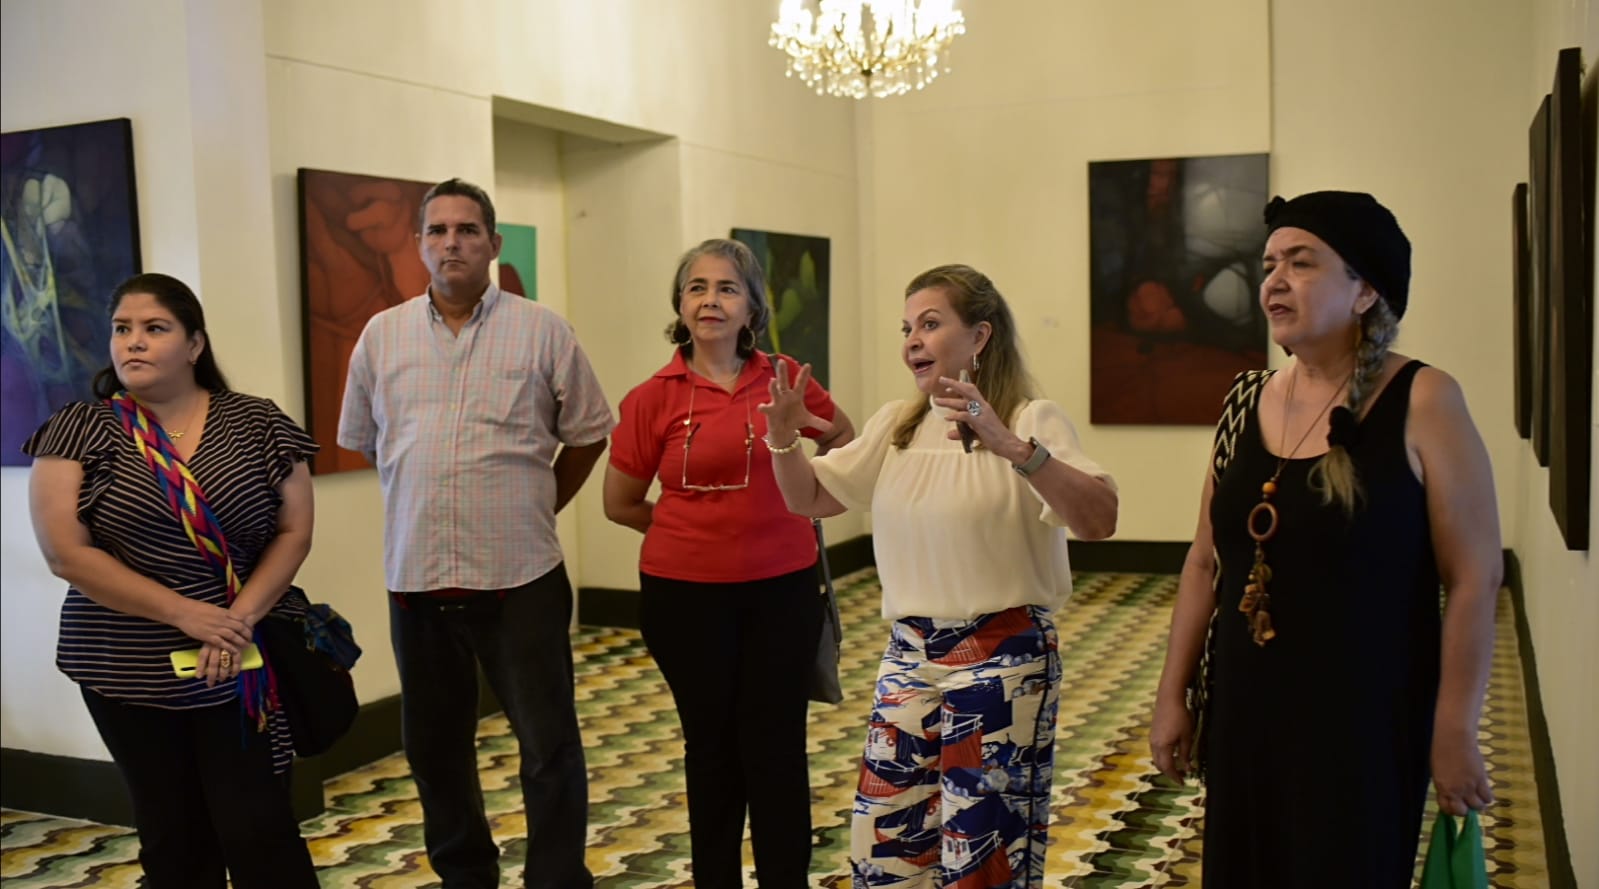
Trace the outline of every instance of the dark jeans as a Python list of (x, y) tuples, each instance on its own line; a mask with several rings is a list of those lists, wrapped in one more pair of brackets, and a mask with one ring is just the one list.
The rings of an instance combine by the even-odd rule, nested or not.
[(170, 710), (116, 701), (84, 688), (81, 695), (130, 792), (141, 847), (139, 856), (147, 889), (223, 889), (230, 875), (234, 889), (302, 889), (319, 886), (311, 858), (293, 813), (288, 774), (274, 775), (268, 735), (243, 722), (237, 701), (194, 710)]
[(641, 574), (641, 626), (644, 640), (672, 690), (683, 732), (694, 885), (700, 889), (741, 887), (741, 842), (747, 810), (758, 882), (762, 889), (807, 886), (811, 847), (810, 790), (806, 744), (806, 679), (823, 623), (817, 571), (806, 569), (786, 575), (752, 582), (712, 584), (677, 581)]
[(573, 668), (569, 632), (574, 597), (563, 565), (528, 583), (503, 593), (488, 592), (462, 599), (438, 599), (421, 594), (390, 596), (391, 635), (401, 682), (403, 743), (423, 807), (425, 843), (431, 863), (446, 889), (492, 889), (499, 886), (499, 852), (486, 819), (475, 742), (478, 697), (477, 668), (480, 664), (518, 739), (527, 831), (525, 886), (541, 889), (589, 889), (594, 881), (584, 862), (587, 822), (587, 775), (574, 701)]

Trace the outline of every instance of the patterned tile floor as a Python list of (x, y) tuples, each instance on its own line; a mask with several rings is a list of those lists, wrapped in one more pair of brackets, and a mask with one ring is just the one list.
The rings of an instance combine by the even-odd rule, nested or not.
[[(1165, 627), (1176, 579), (1166, 575), (1086, 574), (1078, 577), (1076, 595), (1058, 617), (1064, 663), (1047, 886), (1079, 889), (1198, 886), (1198, 793), (1154, 784), (1146, 750), (1147, 716), (1161, 664)], [(573, 640), (578, 659), (578, 701), (592, 776), (588, 863), (605, 889), (683, 889), (691, 886), (680, 748), (671, 697), (635, 631), (584, 627)], [(423, 855), (419, 807), (402, 758), (396, 754), (333, 780), (325, 787), (329, 811), (303, 825), (325, 886), (355, 889), (420, 889), (439, 886)], [(812, 705), (809, 740), (812, 757), (815, 886), (847, 886), (847, 822), (869, 695), (884, 634), (877, 616), (877, 579), (869, 569), (842, 579), (839, 590), (847, 633), (841, 670), (848, 698), (839, 706)], [(1499, 633), (1482, 736), (1499, 802), (1484, 818), (1491, 882), (1499, 889), (1530, 889), (1546, 884), (1543, 843), (1511, 607), (1505, 595), (1498, 614)], [(8, 889), (106, 889), (137, 886), (136, 839), (125, 829), (8, 811), (0, 813), (0, 877)], [(503, 718), (491, 717), (480, 725), (482, 781), (493, 826), (505, 852), (505, 884), (520, 885), (524, 822), (517, 788), (515, 743)]]

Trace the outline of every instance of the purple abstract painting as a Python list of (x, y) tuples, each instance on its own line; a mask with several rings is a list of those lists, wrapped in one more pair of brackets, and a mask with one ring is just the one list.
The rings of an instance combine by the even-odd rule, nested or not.
[(109, 363), (109, 294), (124, 279), (141, 271), (130, 120), (117, 120), (0, 134), (0, 219), (4, 247), (0, 267), (0, 465), (28, 465), (31, 461), (19, 448), (50, 414), (68, 402), (91, 398), (90, 383), (95, 373)]

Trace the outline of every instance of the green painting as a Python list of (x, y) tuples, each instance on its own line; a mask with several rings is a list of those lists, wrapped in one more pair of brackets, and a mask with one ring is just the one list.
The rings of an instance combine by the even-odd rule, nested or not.
[(767, 334), (759, 345), (765, 351), (783, 353), (812, 366), (814, 378), (824, 386), (829, 385), (829, 303), (830, 283), (829, 240), (825, 238), (733, 228), (731, 237), (749, 246), (761, 263), (765, 272), (772, 315)]
[(537, 227), (510, 223), (497, 223), (497, 229), (502, 238), (502, 246), (499, 258), (499, 286), (505, 291), (537, 301)]

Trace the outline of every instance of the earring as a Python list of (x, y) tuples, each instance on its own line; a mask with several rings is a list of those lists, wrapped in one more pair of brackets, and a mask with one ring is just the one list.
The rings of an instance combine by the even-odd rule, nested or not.
[(979, 353), (974, 353), (972, 361), (974, 375), (980, 369), (981, 363), (980, 365)]
[(739, 335), (738, 346), (739, 350), (752, 353), (755, 349), (756, 345), (756, 338), (752, 329), (746, 326), (742, 328)]

